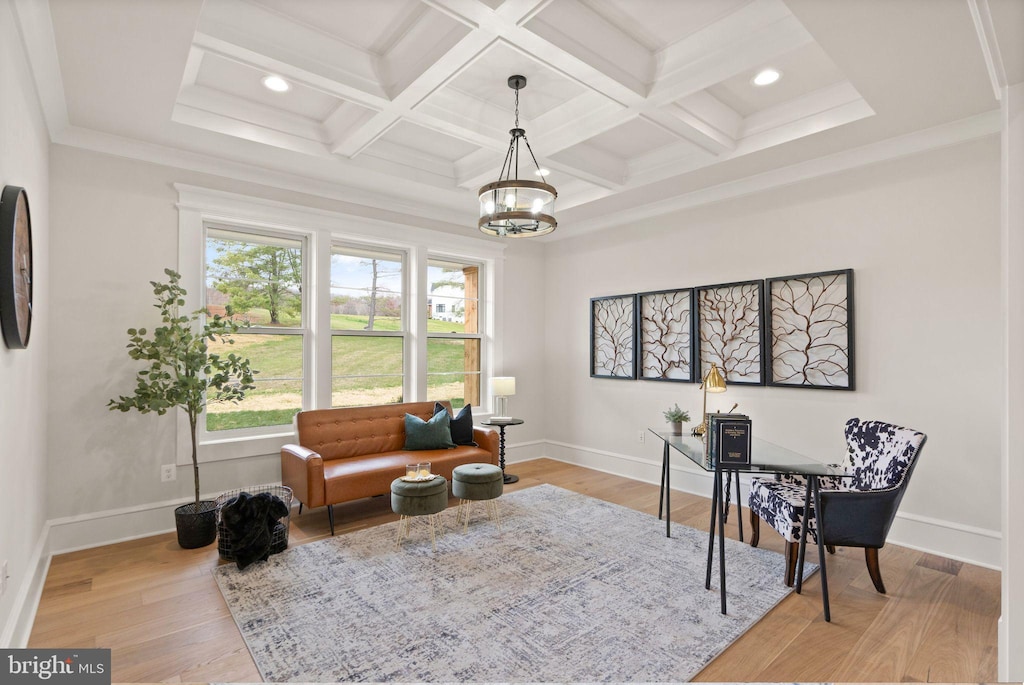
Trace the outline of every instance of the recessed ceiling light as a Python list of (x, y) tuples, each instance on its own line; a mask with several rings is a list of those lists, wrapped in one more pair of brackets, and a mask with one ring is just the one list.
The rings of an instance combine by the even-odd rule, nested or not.
[(775, 83), (781, 77), (781, 73), (777, 69), (768, 68), (759, 72), (751, 81), (754, 85), (761, 86), (766, 86)]
[(291, 86), (286, 80), (279, 76), (273, 75), (267, 75), (262, 80), (263, 85), (268, 89), (275, 92), (285, 92), (289, 90)]
[(550, 174), (550, 170), (549, 170), (545, 168), (540, 168), (535, 171), (535, 175), (537, 175), (543, 177), (547, 176)]

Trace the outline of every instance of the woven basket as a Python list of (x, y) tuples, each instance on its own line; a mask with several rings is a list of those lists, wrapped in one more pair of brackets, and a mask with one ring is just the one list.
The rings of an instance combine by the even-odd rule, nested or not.
[(292, 500), (292, 491), (288, 486), (267, 485), (265, 486), (255, 486), (228, 491), (216, 498), (216, 514), (218, 537), (218, 550), (221, 559), (228, 561), (235, 561), (232, 535), (223, 524), (221, 513), (222, 507), (230, 500), (243, 492), (253, 495), (267, 492), (281, 499), (290, 513), (280, 519), (272, 535), (270, 554), (281, 552), (287, 548), (290, 523), (290, 515)]

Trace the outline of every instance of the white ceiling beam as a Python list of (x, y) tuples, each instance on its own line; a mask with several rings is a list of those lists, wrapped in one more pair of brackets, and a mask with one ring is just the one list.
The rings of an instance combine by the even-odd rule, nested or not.
[[(628, 166), (625, 160), (603, 151), (591, 145), (581, 144), (569, 148), (547, 158), (551, 167), (557, 170), (564, 170), (568, 173), (610, 190), (620, 190), (628, 182)], [(587, 170), (586, 175), (581, 175), (580, 170)]]
[(1001, 102), (1003, 89), (1007, 84), (1006, 73), (998, 43), (990, 8), (987, 0), (967, 0), (968, 7), (970, 12), (996, 100)]
[(171, 116), (172, 121), (185, 125), (192, 126), (238, 138), (315, 157), (330, 157), (330, 152), (323, 143), (284, 131), (273, 129), (263, 125), (242, 120), (217, 112), (191, 106), (179, 101), (173, 108)]
[(321, 123), (304, 116), (259, 103), (208, 87), (195, 85), (184, 89), (179, 93), (177, 103), (186, 107), (221, 115), (237, 121), (246, 126), (256, 126), (264, 130), (283, 133), (322, 145), (326, 144)]
[(544, 12), (533, 18), (522, 28), (555, 46), (563, 53), (570, 55), (588, 64), (627, 89), (634, 96), (645, 96), (654, 70), (654, 57), (648, 49), (602, 16), (578, 0), (560, 0), (549, 5)]
[[(743, 139), (766, 131), (779, 128), (827, 112), (837, 110), (847, 105), (862, 104), (868, 117), (874, 113), (851, 83), (844, 81), (820, 89), (772, 107), (761, 110), (743, 119)], [(835, 122), (832, 126), (840, 124)]]
[[(655, 85), (650, 90), (648, 101), (651, 106), (661, 106), (721, 82), (741, 72), (755, 70), (771, 59), (813, 42), (813, 38), (794, 16), (777, 0), (758, 0), (729, 17), (659, 52)], [(774, 19), (768, 24), (763, 23), (767, 19)]]
[(720, 102), (706, 91), (699, 91), (679, 102), (646, 112), (643, 116), (663, 129), (682, 139), (686, 140), (711, 153), (717, 155), (734, 148), (742, 120), (738, 113)]
[(351, 79), (340, 70), (310, 63), (306, 60), (276, 51), (271, 55), (260, 52), (263, 48), (237, 35), (234, 40), (242, 40), (249, 45), (226, 40), (218, 36), (197, 32), (193, 44), (201, 49), (264, 71), (277, 74), (291, 81), (302, 83), (312, 88), (371, 108), (380, 109), (387, 103), (386, 94), (378, 84), (369, 84), (358, 79)]

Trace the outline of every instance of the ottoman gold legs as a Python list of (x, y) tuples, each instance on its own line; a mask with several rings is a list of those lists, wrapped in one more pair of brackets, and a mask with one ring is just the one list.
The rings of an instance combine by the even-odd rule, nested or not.
[[(401, 515), (396, 533), (396, 546), (401, 547), (402, 541), (408, 537), (410, 521), (414, 518), (426, 518), (429, 524), (433, 551), (436, 551), (436, 545), (435, 522), (441, 514), (431, 514), (419, 517), (407, 515)], [(440, 526), (442, 536), (443, 536), (445, 528), (442, 522)]]
[[(471, 512), (472, 505), (475, 500), (460, 499), (457, 511), (456, 520), (456, 526), (462, 521), (464, 528), (464, 532), (468, 532), (468, 523)], [(500, 512), (496, 499), (484, 500), (484, 502), (487, 512), (489, 518), (494, 521), (499, 531), (501, 530)]]

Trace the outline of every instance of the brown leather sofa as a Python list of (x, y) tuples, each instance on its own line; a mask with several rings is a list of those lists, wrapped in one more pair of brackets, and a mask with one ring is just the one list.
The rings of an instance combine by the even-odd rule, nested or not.
[[(500, 463), (497, 431), (473, 427), (474, 440), (479, 447), (463, 445), (450, 449), (405, 451), (404, 417), (407, 412), (426, 420), (433, 415), (434, 401), (306, 411), (297, 413), (296, 421), (298, 444), (287, 444), (281, 448), (282, 484), (292, 489), (294, 498), (307, 507), (327, 506), (332, 536), (334, 532), (333, 504), (390, 493), (390, 484), (394, 479), (405, 475), (405, 466), (410, 463), (431, 462), (431, 471), (451, 481), (452, 471), (456, 466), (468, 463)], [(451, 404), (442, 402), (449, 410)]]

